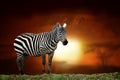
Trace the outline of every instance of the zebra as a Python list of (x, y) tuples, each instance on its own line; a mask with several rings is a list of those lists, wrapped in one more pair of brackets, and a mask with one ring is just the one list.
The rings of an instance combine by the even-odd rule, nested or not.
[(25, 60), (26, 60), (27, 56), (41, 56), (42, 58), (42, 73), (45, 73), (46, 55), (47, 53), (48, 55), (48, 73), (50, 74), (52, 70), (51, 71), (52, 60), (54, 53), (55, 49), (56, 51), (57, 45), (59, 41), (63, 43), (63, 45), (67, 45), (68, 43), (66, 36), (66, 31), (65, 27), (68, 25), (65, 23), (64, 22), (63, 27), (60, 23), (56, 23), (55, 27), (50, 31), (49, 32), (45, 32), (37, 34), (31, 33), (24, 33), (20, 35), (17, 36), (14, 41), (14, 48), (17, 56), (16, 61), (18, 69), (20, 74), (24, 74), (23, 68)]

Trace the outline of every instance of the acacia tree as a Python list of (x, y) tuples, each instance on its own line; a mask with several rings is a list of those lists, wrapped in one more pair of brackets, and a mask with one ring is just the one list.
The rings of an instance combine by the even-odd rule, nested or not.
[(109, 48), (105, 47), (99, 47), (101, 48), (96, 48), (95, 52), (96, 52), (99, 59), (100, 59), (101, 65), (101, 67), (104, 69), (107, 65), (108, 67), (108, 61), (113, 55), (113, 54), (110, 50)]
[(120, 47), (120, 46), (116, 45), (115, 46), (111, 45), (110, 47), (110, 45), (106, 46), (107, 45), (104, 45), (100, 46), (91, 46), (90, 48), (90, 46), (85, 49), (84, 52), (86, 54), (90, 52), (96, 53), (98, 58), (100, 61), (100, 66), (102, 69), (106, 69), (104, 68), (109, 65), (108, 64), (109, 59), (115, 55), (116, 55), (116, 54), (115, 50), (116, 52)]

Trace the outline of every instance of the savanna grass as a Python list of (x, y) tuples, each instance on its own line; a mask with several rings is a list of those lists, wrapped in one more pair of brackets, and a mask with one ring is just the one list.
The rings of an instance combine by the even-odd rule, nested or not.
[(118, 72), (114, 72), (116, 73), (109, 73), (95, 74), (88, 75), (84, 74), (49, 74), (35, 75), (0, 75), (0, 80), (120, 80), (120, 73)]

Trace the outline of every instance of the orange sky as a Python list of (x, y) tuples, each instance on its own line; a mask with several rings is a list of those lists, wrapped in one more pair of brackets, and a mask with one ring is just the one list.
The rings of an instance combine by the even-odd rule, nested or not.
[[(108, 12), (104, 10), (97, 11), (99, 12), (92, 11), (88, 9), (79, 9), (77, 8), (76, 10), (72, 9), (69, 10), (65, 8), (63, 10), (59, 10), (44, 12), (45, 13), (34, 11), (29, 13), (29, 10), (28, 12), (18, 13), (13, 13), (1, 15), (1, 17), (0, 21), (1, 21), (0, 25), (2, 29), (0, 29), (0, 54), (1, 54), (0, 58), (0, 62), (2, 65), (0, 68), (4, 69), (0, 72), (3, 73), (7, 73), (5, 69), (6, 67), (4, 66), (10, 66), (11, 68), (15, 68), (15, 73), (17, 73), (17, 67), (15, 61), (16, 55), (12, 45), (14, 41), (14, 38), (18, 35), (25, 32), (38, 33), (49, 31), (53, 28), (56, 23), (56, 22), (60, 22), (62, 25), (65, 21), (68, 24), (67, 29), (67, 36), (75, 39), (81, 43), (82, 43), (82, 53), (79, 54), (84, 54), (80, 58), (77, 65), (72, 65), (65, 62), (64, 61), (58, 62), (54, 60), (53, 63), (53, 71), (57, 73), (63, 72), (72, 73), (71, 71), (72, 71), (76, 73), (82, 72), (80, 73), (86, 73), (92, 70), (93, 72), (99, 72), (99, 68), (101, 66), (108, 66), (116, 68), (111, 70), (115, 71), (120, 70), (120, 65), (119, 60), (120, 54), (120, 31), (119, 33), (120, 27), (120, 17), (117, 15)], [(25, 66), (26, 72), (34, 73), (39, 73), (39, 70), (41, 70), (41, 58), (31, 58), (29, 57), (27, 61)], [(32, 68), (36, 69), (32, 72)], [(8, 73), (12, 72), (8, 69)], [(59, 68), (60, 68), (64, 69), (60, 71)], [(96, 71), (94, 71), (93, 67), (94, 69), (95, 67)], [(33, 64), (37, 66), (32, 66)], [(26, 67), (30, 66), (30, 68)], [(104, 61), (105, 65), (103, 64)]]

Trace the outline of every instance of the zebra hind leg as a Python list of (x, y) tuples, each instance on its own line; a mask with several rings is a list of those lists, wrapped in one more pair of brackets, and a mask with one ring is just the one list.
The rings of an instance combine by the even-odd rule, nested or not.
[(21, 55), (17, 56), (16, 62), (20, 73), (20, 74), (24, 74), (23, 68), (26, 56), (24, 55)]
[(42, 55), (41, 58), (42, 56), (42, 73), (45, 73), (45, 69), (46, 59), (46, 55)]

